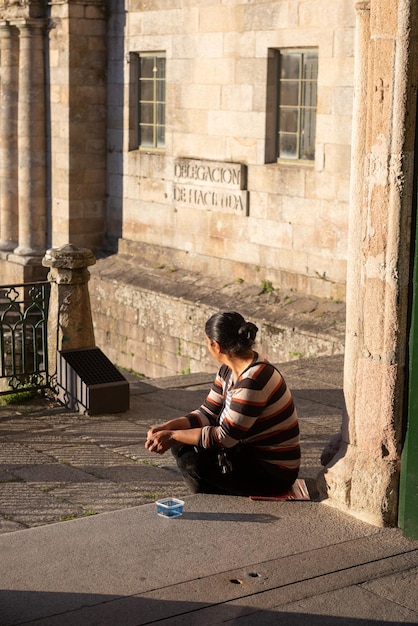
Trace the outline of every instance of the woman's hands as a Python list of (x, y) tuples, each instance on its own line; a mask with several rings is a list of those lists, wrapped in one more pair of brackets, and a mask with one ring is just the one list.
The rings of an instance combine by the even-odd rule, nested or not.
[(150, 429), (147, 434), (147, 439), (145, 445), (146, 449), (152, 452), (159, 454), (163, 454), (174, 445), (173, 432), (172, 430), (164, 430), (157, 426)]
[(162, 454), (174, 445), (175, 441), (174, 440), (173, 431), (180, 429), (189, 429), (190, 424), (186, 417), (182, 416), (183, 417), (176, 418), (157, 425), (150, 429), (147, 434), (147, 440), (145, 444), (145, 448), (152, 452)]
[(199, 441), (201, 432), (201, 428), (190, 429), (190, 421), (185, 417), (180, 417), (155, 426), (150, 429), (147, 434), (147, 439), (145, 444), (145, 448), (150, 451), (159, 454), (163, 454), (177, 443), (182, 443), (190, 445), (197, 445)]

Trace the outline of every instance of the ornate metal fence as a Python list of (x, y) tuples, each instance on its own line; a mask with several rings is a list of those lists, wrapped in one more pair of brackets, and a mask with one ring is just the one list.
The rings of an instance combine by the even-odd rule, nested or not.
[(16, 285), (0, 286), (0, 395), (9, 393), (49, 387), (48, 363), (47, 330), (49, 287), (49, 282), (38, 282)]

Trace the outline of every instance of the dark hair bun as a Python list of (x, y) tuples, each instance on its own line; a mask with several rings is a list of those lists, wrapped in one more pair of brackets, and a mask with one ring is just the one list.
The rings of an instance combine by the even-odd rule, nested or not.
[(258, 329), (256, 325), (251, 322), (247, 322), (241, 314), (231, 311), (215, 313), (206, 323), (205, 331), (209, 339), (217, 341), (226, 352), (231, 354), (240, 355), (246, 354), (252, 347), (255, 340)]
[(246, 322), (238, 329), (238, 335), (243, 345), (247, 344), (247, 345), (251, 346), (254, 342), (258, 331), (258, 327), (251, 322)]

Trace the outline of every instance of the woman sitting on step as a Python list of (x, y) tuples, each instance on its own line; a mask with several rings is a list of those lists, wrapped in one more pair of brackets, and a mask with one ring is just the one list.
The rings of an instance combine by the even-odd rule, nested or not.
[(300, 464), (300, 448), (298, 419), (292, 396), (281, 373), (266, 359), (261, 357), (253, 349), (258, 328), (235, 311), (215, 313), (206, 323), (205, 328), (208, 349), (210, 353), (221, 365), (213, 384), (204, 402), (199, 409), (183, 416), (153, 427), (149, 430), (145, 446), (149, 451), (162, 454), (171, 448), (186, 483), (193, 493), (212, 493), (236, 495), (274, 496), (289, 490), (297, 478)]

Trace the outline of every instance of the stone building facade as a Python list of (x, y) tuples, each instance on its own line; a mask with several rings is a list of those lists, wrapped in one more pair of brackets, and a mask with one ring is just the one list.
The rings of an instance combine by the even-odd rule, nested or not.
[[(79, 1), (25, 2), (6, 0), (0, 3), (4, 104), (2, 142), (2, 176), (1, 241), (2, 258), (21, 265), (46, 247), (62, 245), (69, 241), (98, 250), (108, 247), (154, 260), (157, 248), (161, 262), (216, 276), (220, 275), (253, 283), (265, 282), (326, 297), (344, 298), (345, 289), (353, 76), (354, 8), (348, 0), (337, 0), (320, 11), (317, 0), (298, 2), (171, 2)], [(318, 54), (315, 159), (285, 159), (277, 163), (266, 113), (270, 75), (269, 54), (289, 48), (312, 50)], [(166, 58), (164, 149), (135, 145), (135, 77), (133, 67), (136, 56), (157, 52)], [(30, 95), (24, 104), (15, 95), (23, 89)], [(40, 96), (47, 84), (46, 102)], [(230, 177), (239, 171), (240, 181)]]
[(97, 251), (104, 247), (106, 200), (106, 110), (107, 39), (106, 2), (70, 2), (35, 0), (1, 0), (0, 5), (1, 113), (0, 118), (0, 272), (3, 284), (37, 279), (46, 276), (40, 261), (47, 247), (70, 243)]
[[(105, 350), (124, 341), (131, 347), (113, 354), (118, 365), (129, 366), (129, 355), (141, 349), (154, 376), (183, 370), (185, 347), (181, 335), (166, 342), (167, 321), (176, 316), (180, 327), (195, 333), (205, 310), (200, 304), (203, 277), (213, 285), (229, 285), (231, 302), (238, 284), (243, 290), (258, 286), (336, 300), (347, 298), (345, 381), (346, 408), (339, 451), (323, 471), (328, 501), (374, 524), (396, 524), (404, 438), (418, 419), (406, 405), (409, 386), (408, 346), (414, 302), (410, 282), (415, 259), (417, 86), (417, 6), (412, 0), (285, 0), (204, 0), (108, 0), (0, 0), (0, 268), (2, 283), (33, 279), (42, 273), (41, 258), (47, 248), (71, 244), (109, 253), (94, 266), (91, 284), (92, 310), (100, 344)], [(183, 282), (194, 285), (197, 297), (184, 301), (180, 279), (177, 292), (169, 293), (163, 273), (149, 277), (159, 271), (180, 272)], [(412, 492), (404, 487), (401, 511)], [(197, 343), (194, 356), (203, 363), (202, 350)], [(126, 271), (137, 267), (137, 277)]]
[[(109, 217), (123, 213), (119, 250), (153, 257), (158, 248), (162, 263), (257, 284), (268, 280), (272, 285), (338, 299), (345, 295), (353, 80), (355, 11), (351, 1), (320, 2), (316, 0), (284, 2), (176, 2), (112, 3), (122, 11), (111, 16), (113, 42), (109, 49), (121, 51), (109, 66), (109, 90), (112, 104), (109, 121)], [(277, 87), (272, 58), (275, 52), (291, 49), (313, 51), (318, 57), (315, 152), (314, 159), (278, 159), (273, 146), (274, 115), (269, 109), (269, 91)], [(132, 95), (132, 65), (136, 56), (156, 52), (164, 55), (166, 66), (165, 149), (148, 150), (132, 141)], [(123, 76), (123, 99), (120, 82)]]

